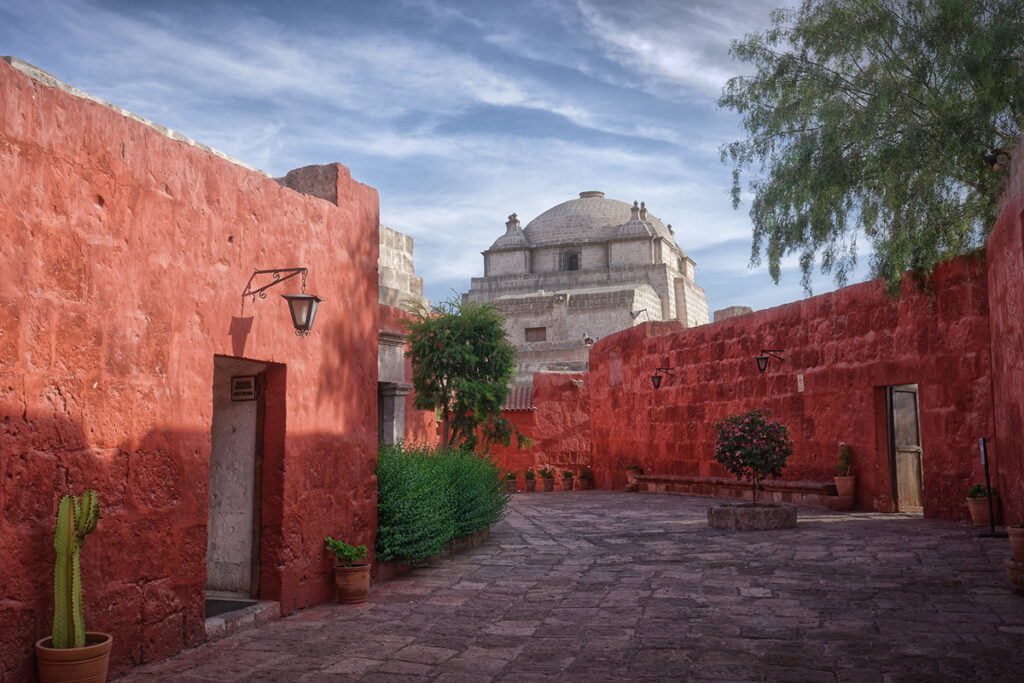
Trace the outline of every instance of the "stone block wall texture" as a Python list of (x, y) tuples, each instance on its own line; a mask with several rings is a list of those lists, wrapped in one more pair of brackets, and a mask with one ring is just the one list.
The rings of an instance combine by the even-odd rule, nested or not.
[[(405, 441), (433, 444), (439, 442), (437, 420), (433, 411), (424, 411), (416, 409), (413, 404), (416, 397), (412, 389), (406, 398), (405, 413)], [(379, 310), (380, 331), (395, 334), (407, 335), (407, 328), (401, 323), (412, 318), (410, 314), (401, 309), (381, 304)], [(405, 365), (405, 383), (412, 385), (412, 364), (407, 356), (404, 361)]]
[[(66, 493), (97, 488), (102, 508), (98, 529), (86, 539), (82, 559), (87, 626), (113, 634), (112, 675), (204, 640), (204, 590), (214, 355), (244, 357), (268, 363), (261, 541), (261, 597), (280, 601), (283, 613), (330, 598), (332, 563), (322, 544), (329, 534), (372, 547), (376, 525), (376, 404), (378, 196), (374, 189), (353, 181), (343, 166), (319, 167), (338, 203), (304, 195), (196, 146), (187, 145), (101, 104), (43, 85), (0, 60), (0, 331), (0, 663), (0, 680), (21, 682), (35, 678), (34, 641), (49, 634), (52, 613), (53, 529), (57, 501)], [(242, 301), (241, 293), (255, 268), (308, 266), (308, 291), (324, 297), (311, 337), (295, 337), (281, 292), (298, 291), (298, 279), (269, 291), (267, 300)]]
[(523, 434), (535, 441), (530, 448), (524, 450), (516, 447), (515, 440), (507, 447), (493, 447), (497, 463), (505, 470), (517, 470), (520, 489), (523, 481), (523, 472), (528, 467), (555, 466), (559, 471), (570, 470), (576, 472), (582, 468), (591, 468), (592, 450), (590, 436), (590, 403), (587, 383), (589, 373), (534, 373), (533, 378), (533, 401), (536, 410), (502, 412), (503, 416), (515, 424)]
[(989, 238), (986, 251), (989, 268), (988, 280), (991, 314), (992, 366), (995, 430), (993, 464), (997, 471), (997, 483), (1004, 508), (1004, 519), (1007, 524), (1024, 524), (1024, 141), (1016, 148), (1000, 216)]
[[(977, 438), (993, 435), (987, 289), (984, 258), (966, 257), (937, 267), (928, 292), (919, 288), (907, 277), (899, 301), (886, 297), (881, 281), (872, 281), (797, 302), (686, 330), (674, 322), (645, 324), (604, 339), (590, 353), (591, 418), (596, 484), (605, 488), (625, 485), (624, 467), (634, 463), (650, 473), (708, 477), (731, 476), (714, 461), (715, 422), (731, 414), (764, 407), (788, 427), (796, 447), (782, 478), (790, 480), (831, 481), (840, 440), (853, 446), (858, 509), (889, 511), (892, 506), (884, 410), (884, 386), (915, 383), (919, 386), (925, 516), (956, 519), (966, 516), (965, 490), (980, 474)], [(767, 373), (759, 375), (754, 359), (761, 349), (783, 349), (784, 361), (772, 360)], [(673, 369), (655, 391), (649, 377), (657, 366)], [(803, 375), (804, 390), (799, 392), (798, 375)]]

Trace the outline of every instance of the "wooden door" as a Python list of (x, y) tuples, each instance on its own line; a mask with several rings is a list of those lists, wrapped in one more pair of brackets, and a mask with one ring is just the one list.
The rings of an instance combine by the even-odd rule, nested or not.
[(894, 483), (894, 493), (898, 511), (903, 512), (919, 513), (923, 511), (922, 454), (919, 422), (918, 399), (918, 389), (916, 384), (889, 386), (888, 391), (890, 438), (890, 462)]

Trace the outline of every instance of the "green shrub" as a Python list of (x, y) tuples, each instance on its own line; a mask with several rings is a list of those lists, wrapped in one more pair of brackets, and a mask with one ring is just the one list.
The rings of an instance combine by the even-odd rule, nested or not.
[(501, 484), (501, 471), (493, 462), (468, 450), (396, 444), (380, 446), (376, 475), (378, 482), (378, 529), (376, 541), (376, 555), (382, 561), (405, 561), (415, 564), (441, 552), (450, 541), (488, 528), (501, 519), (509, 499)]
[(341, 541), (328, 536), (325, 539), (326, 548), (335, 555), (339, 565), (343, 567), (352, 567), (356, 563), (365, 558), (368, 552), (366, 545), (353, 546)]
[(733, 415), (715, 424), (718, 434), (715, 447), (715, 459), (739, 479), (746, 478), (751, 480), (753, 491), (753, 500), (756, 504), (761, 479), (770, 476), (780, 476), (788, 458), (793, 452), (793, 446), (785, 426), (773, 420), (760, 409), (746, 413)]

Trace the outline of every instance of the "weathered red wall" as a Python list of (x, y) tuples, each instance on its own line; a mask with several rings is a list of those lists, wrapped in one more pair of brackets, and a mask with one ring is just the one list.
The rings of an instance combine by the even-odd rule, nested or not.
[[(414, 407), (415, 394), (411, 391), (406, 398), (405, 413), (405, 438), (407, 442), (414, 442), (434, 444), (439, 441), (436, 416), (433, 411), (425, 411), (419, 410)], [(380, 330), (396, 334), (407, 334), (407, 328), (403, 325), (403, 321), (411, 320), (412, 316), (403, 310), (379, 303)], [(406, 356), (405, 363), (405, 380), (408, 384), (412, 384), (413, 371), (411, 360)]]
[(506, 411), (502, 414), (517, 426), (522, 433), (534, 440), (532, 446), (526, 450), (517, 448), (515, 440), (507, 447), (496, 446), (492, 448), (502, 469), (517, 471), (521, 488), (525, 469), (531, 467), (552, 466), (560, 471), (567, 470), (577, 472), (581, 469), (591, 467), (590, 406), (586, 373), (536, 373), (533, 377), (533, 396), (534, 410)]
[[(959, 519), (966, 514), (964, 498), (968, 484), (978, 479), (977, 437), (992, 437), (987, 281), (983, 259), (968, 257), (937, 267), (928, 293), (906, 280), (898, 302), (887, 297), (879, 280), (851, 286), (823, 295), (688, 330), (675, 323), (650, 323), (601, 339), (590, 352), (590, 397), (596, 486), (622, 487), (625, 467), (635, 463), (651, 473), (699, 476), (730, 476), (713, 460), (715, 422), (731, 414), (764, 407), (788, 427), (796, 447), (782, 478), (791, 480), (832, 481), (839, 441), (852, 445), (859, 509), (887, 511), (891, 506), (890, 483), (882, 386), (915, 383), (919, 385), (925, 516)], [(754, 359), (761, 349), (784, 349), (784, 361), (772, 360), (767, 373), (759, 375)], [(658, 390), (653, 390), (650, 377), (658, 366), (673, 368)], [(806, 390), (798, 393), (797, 374), (803, 374)]]
[[(378, 200), (375, 190), (351, 180), (344, 166), (322, 171), (337, 184), (338, 205), (281, 187), (273, 180), (171, 138), (99, 104), (35, 82), (0, 59), (0, 385), (0, 680), (20, 682), (34, 677), (33, 641), (48, 634), (52, 609), (52, 529), (57, 502), (63, 494), (98, 488), (103, 511), (98, 527), (86, 540), (82, 558), (88, 628), (114, 633), (113, 673), (202, 642), (213, 367), (215, 353), (270, 362), (263, 494), (262, 597), (279, 600), (285, 613), (329, 598), (331, 563), (322, 541), (329, 534), (372, 547), (376, 524), (375, 466)], [(299, 291), (285, 283), (257, 302), (242, 302), (241, 293), (254, 268), (308, 266), (308, 290), (325, 298), (310, 338), (295, 337), (280, 292)]]
[(1024, 524), (1024, 141), (1016, 149), (1001, 214), (989, 238), (986, 254), (989, 265), (988, 280), (991, 314), (993, 398), (995, 421), (995, 439), (992, 465), (1003, 504), (1006, 524)]

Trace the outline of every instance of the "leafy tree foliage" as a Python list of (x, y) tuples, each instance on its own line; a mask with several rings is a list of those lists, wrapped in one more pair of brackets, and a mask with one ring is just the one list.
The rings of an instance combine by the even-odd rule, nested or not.
[(733, 56), (756, 67), (755, 75), (731, 78), (718, 104), (741, 113), (749, 138), (723, 146), (722, 155), (734, 163), (733, 203), (739, 206), (741, 171), (752, 172), (753, 266), (766, 256), (772, 278), (778, 283), (782, 257), (798, 253), (806, 291), (816, 261), (842, 285), (856, 260), (856, 238), (862, 233), (873, 247), (872, 274), (885, 277), (890, 291), (897, 293), (902, 272), (910, 267), (929, 272), (936, 263), (981, 245), (994, 223), (1004, 171), (994, 173), (982, 159), (994, 148), (1013, 149), (1024, 125), (1024, 0), (805, 0), (798, 10), (773, 11), (771, 29), (732, 43)]
[(475, 450), (482, 434), (485, 445), (490, 442), (509, 443), (514, 432), (521, 443), (523, 439), (513, 425), (501, 416), (500, 412), (508, 393), (508, 383), (514, 372), (515, 350), (504, 333), (502, 317), (494, 306), (452, 298), (428, 311), (424, 306), (414, 312), (415, 319), (406, 323), (408, 330), (409, 357), (412, 361), (416, 408), (438, 411), (443, 422), (443, 446), (464, 446)]
[(781, 475), (789, 456), (793, 454), (793, 444), (783, 423), (771, 420), (769, 416), (759, 409), (750, 412), (730, 416), (714, 425), (718, 432), (715, 448), (715, 459), (739, 479), (747, 478), (751, 481), (753, 489), (753, 502), (757, 501), (760, 480), (768, 476), (777, 477)]

